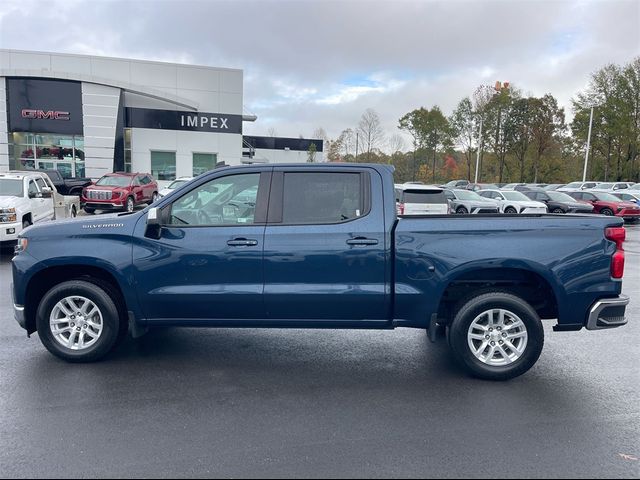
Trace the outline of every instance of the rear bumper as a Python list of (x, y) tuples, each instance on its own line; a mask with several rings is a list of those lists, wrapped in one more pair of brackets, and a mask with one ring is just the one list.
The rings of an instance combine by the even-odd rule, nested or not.
[(629, 297), (625, 295), (620, 295), (619, 297), (613, 298), (602, 299), (595, 302), (590, 309), (586, 328), (589, 330), (596, 330), (613, 328), (625, 325), (628, 321), (625, 316), (625, 311), (629, 301)]

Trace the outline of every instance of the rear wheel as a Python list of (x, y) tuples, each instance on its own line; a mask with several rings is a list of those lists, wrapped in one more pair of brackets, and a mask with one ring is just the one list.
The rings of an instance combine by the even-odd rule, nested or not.
[(544, 333), (541, 321), (533, 308), (521, 298), (510, 293), (499, 291), (492, 291), (477, 296), (465, 302), (459, 307), (449, 328), (448, 341), (455, 359), (471, 374), (479, 378), (490, 380), (506, 380), (514, 378), (527, 372), (538, 360), (544, 344)]
[(468, 214), (468, 210), (463, 206), (461, 206), (457, 208), (456, 211), (457, 214)]
[(118, 310), (115, 303), (106, 291), (96, 284), (82, 280), (73, 280), (59, 284), (48, 291), (39, 304), (36, 316), (37, 329), (41, 342), (53, 355), (70, 362), (92, 362), (100, 359), (110, 351), (122, 337), (119, 333), (121, 325)]
[(565, 213), (563, 209), (559, 208), (554, 208), (552, 211), (552, 213), (560, 214), (564, 214)]
[(516, 214), (518, 213), (516, 209), (513, 207), (508, 207), (505, 209), (505, 213), (508, 214)]
[(604, 208), (599, 212), (603, 215), (608, 216), (613, 216), (614, 214), (612, 210), (608, 208)]

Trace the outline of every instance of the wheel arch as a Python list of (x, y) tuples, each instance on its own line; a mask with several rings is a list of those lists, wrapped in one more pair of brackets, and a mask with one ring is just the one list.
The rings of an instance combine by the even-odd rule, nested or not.
[(557, 318), (559, 314), (559, 300), (562, 296), (562, 292), (558, 292), (554, 287), (555, 283), (542, 270), (528, 266), (520, 265), (518, 266), (480, 266), (467, 268), (463, 271), (455, 273), (445, 280), (446, 286), (441, 293), (438, 308), (438, 318), (450, 321), (457, 305), (463, 301), (491, 289), (509, 292), (527, 301), (536, 311), (541, 318), (546, 319)]
[(30, 334), (36, 332), (36, 313), (43, 296), (54, 286), (62, 282), (72, 280), (84, 280), (96, 284), (105, 290), (113, 299), (118, 309), (121, 324), (127, 325), (127, 305), (123, 290), (115, 275), (114, 275), (105, 268), (95, 266), (78, 264), (50, 266), (39, 271), (30, 278), (26, 288), (25, 305), (25, 319), (27, 332)]

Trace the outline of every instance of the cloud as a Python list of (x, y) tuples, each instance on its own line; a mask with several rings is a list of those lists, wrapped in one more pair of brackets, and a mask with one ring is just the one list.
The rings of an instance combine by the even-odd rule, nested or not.
[(633, 0), (590, 1), (580, 0), (359, 1), (310, 0), (294, 1), (193, 1), (41, 0), (5, 0), (0, 15), (0, 47), (10, 48), (92, 54), (241, 68), (245, 71), (244, 103), (247, 110), (258, 114), (258, 122), (246, 126), (247, 133), (260, 134), (274, 126), (279, 135), (309, 135), (320, 125), (333, 137), (345, 128), (354, 126), (365, 108), (376, 108), (389, 135), (397, 132), (397, 119), (412, 108), (437, 104), (448, 114), (462, 97), (470, 95), (479, 84), (508, 80), (525, 92), (539, 95), (552, 92), (566, 108), (572, 96), (587, 84), (590, 73), (608, 63), (625, 63), (640, 53), (640, 2)]

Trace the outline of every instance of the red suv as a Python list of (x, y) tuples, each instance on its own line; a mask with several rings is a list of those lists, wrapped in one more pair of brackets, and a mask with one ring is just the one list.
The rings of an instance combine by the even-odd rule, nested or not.
[(150, 174), (134, 173), (114, 173), (104, 175), (95, 183), (83, 189), (81, 199), (85, 212), (91, 215), (96, 210), (116, 210), (133, 211), (136, 205), (146, 203), (153, 203), (158, 197), (158, 185)]
[(640, 219), (640, 207), (634, 203), (624, 201), (607, 192), (591, 191), (577, 191), (573, 192), (566, 192), (576, 200), (593, 205), (595, 213), (611, 216), (613, 215), (624, 218), (626, 220), (635, 220)]

